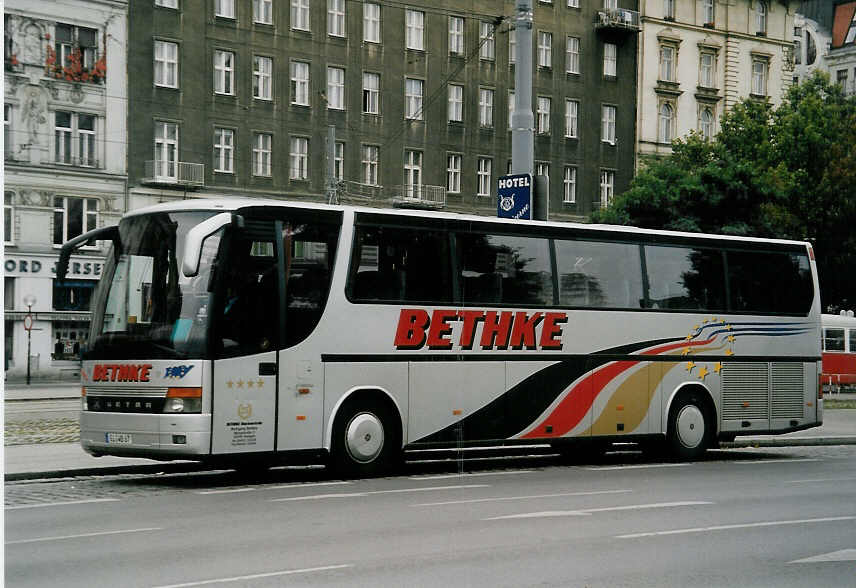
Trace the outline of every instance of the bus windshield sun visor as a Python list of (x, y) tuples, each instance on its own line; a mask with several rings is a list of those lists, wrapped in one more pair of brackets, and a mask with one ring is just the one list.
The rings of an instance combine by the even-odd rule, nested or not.
[(204, 221), (192, 228), (186, 235), (185, 242), (184, 256), (182, 262), (182, 272), (185, 277), (195, 277), (199, 270), (199, 265), (203, 242), (222, 227), (231, 224), (239, 228), (243, 227), (244, 222), (242, 216), (227, 212), (223, 212)]
[(118, 224), (106, 227), (98, 228), (78, 236), (63, 244), (60, 250), (59, 260), (56, 269), (56, 274), (58, 282), (63, 282), (67, 273), (70, 257), (76, 250), (85, 245), (95, 245), (97, 240), (110, 240), (116, 244), (120, 241)]

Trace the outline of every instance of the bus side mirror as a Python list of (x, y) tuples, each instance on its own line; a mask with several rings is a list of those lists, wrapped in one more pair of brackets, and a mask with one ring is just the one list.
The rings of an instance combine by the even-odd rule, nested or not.
[(60, 250), (59, 260), (56, 267), (56, 275), (58, 282), (63, 282), (67, 274), (70, 257), (76, 250), (85, 245), (95, 245), (96, 241), (101, 240), (109, 240), (116, 244), (119, 242), (119, 232), (118, 225), (113, 225), (92, 230), (76, 237), (63, 244)]
[(182, 264), (182, 274), (187, 277), (195, 277), (198, 273), (203, 241), (226, 225), (233, 224), (239, 228), (243, 227), (243, 217), (226, 212), (222, 212), (197, 225), (188, 231), (185, 241), (185, 246)]

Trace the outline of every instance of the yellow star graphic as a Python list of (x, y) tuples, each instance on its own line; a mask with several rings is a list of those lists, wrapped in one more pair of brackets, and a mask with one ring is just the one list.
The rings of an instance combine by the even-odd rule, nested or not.
[(252, 380), (248, 380), (247, 383), (247, 388), (252, 388), (254, 386), (254, 382)]
[(701, 380), (704, 380), (706, 375), (710, 372), (709, 371), (706, 367), (702, 366), (699, 371), (698, 375)]
[(730, 324), (726, 326), (726, 329), (730, 331), (734, 328)]
[(695, 331), (699, 330), (700, 326), (698, 325), (696, 325), (693, 327), (694, 331)]
[(688, 347), (684, 349), (683, 349), (681, 353), (682, 356), (685, 356), (691, 353), (691, 349), (692, 348)]
[(735, 341), (735, 337), (733, 335), (729, 335), (727, 338), (727, 341), (731, 343), (732, 343)]
[(228, 380), (226, 383), (227, 387), (229, 388), (233, 388), (234, 383), (232, 380)]
[(237, 383), (237, 387), (239, 388), (243, 388), (243, 386), (244, 382), (242, 380), (238, 380)]
[(691, 340), (693, 337), (692, 333), (686, 336), (686, 340)]
[(711, 320), (712, 323), (714, 323), (718, 322), (719, 319), (715, 318), (717, 317), (713, 317)]
[(686, 365), (686, 370), (688, 371), (692, 371), (692, 370), (696, 365), (693, 361), (689, 361)]
[(260, 379), (257, 382), (257, 386), (258, 388), (262, 388), (264, 384), (264, 381)]
[(725, 353), (727, 356), (731, 356), (734, 355), (734, 352), (730, 349), (728, 351), (727, 349)]
[(718, 362), (714, 364), (714, 371), (715, 373), (719, 373), (720, 372), (722, 368), (722, 363), (720, 362)]

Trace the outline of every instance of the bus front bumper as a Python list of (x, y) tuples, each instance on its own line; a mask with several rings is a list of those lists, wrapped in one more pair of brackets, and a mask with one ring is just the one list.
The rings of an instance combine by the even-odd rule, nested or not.
[(144, 457), (161, 460), (185, 458), (197, 459), (210, 454), (210, 429), (211, 417), (207, 414), (174, 415), (144, 414), (129, 414), (81, 411), (80, 416), (80, 437), (82, 449), (93, 455), (106, 455)]

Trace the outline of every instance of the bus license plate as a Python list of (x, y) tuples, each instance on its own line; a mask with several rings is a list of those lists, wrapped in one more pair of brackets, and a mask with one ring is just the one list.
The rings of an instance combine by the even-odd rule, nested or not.
[(110, 444), (132, 444), (132, 438), (131, 434), (123, 433), (106, 433), (106, 442)]

